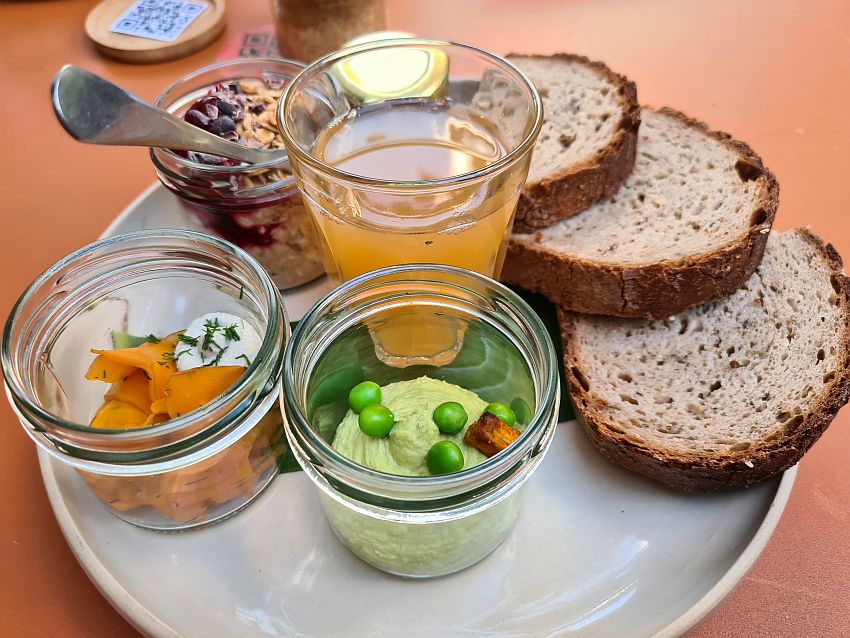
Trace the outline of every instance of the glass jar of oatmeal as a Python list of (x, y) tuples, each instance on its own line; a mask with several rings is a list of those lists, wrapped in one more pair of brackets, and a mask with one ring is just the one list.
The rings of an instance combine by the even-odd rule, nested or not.
[[(286, 160), (250, 165), (205, 154), (152, 148), (151, 157), (159, 180), (179, 198), (184, 207), (187, 225), (230, 241), (246, 251), (259, 261), (280, 289), (291, 288), (308, 282), (323, 274), (320, 245), (314, 225), (292, 176), (287, 171)], [(227, 139), (252, 147), (284, 148), (276, 124), (276, 105), (282, 91), (303, 66), (295, 62), (277, 59), (241, 59), (204, 67), (183, 77), (163, 92), (155, 104)]]
[(278, 47), (282, 55), (289, 58), (311, 62), (331, 52), (342, 48), (350, 40), (365, 33), (384, 30), (385, 26), (385, 10), (383, 0), (271, 0), (278, 40)]

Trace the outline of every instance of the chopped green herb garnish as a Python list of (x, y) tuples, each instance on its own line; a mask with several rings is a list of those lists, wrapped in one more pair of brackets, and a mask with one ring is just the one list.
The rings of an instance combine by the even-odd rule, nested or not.
[[(211, 320), (206, 320), (204, 324), (204, 329), (205, 333), (201, 348), (204, 350), (209, 350), (215, 334), (220, 326), (219, 323), (218, 318)], [(220, 346), (216, 346), (220, 348)]]
[(237, 359), (244, 359), (246, 363), (246, 364), (249, 368), (251, 365), (251, 361), (244, 353), (234, 358)]
[(154, 335), (150, 334), (145, 337), (145, 338), (147, 342), (154, 343), (159, 343), (161, 340)]
[(220, 361), (224, 353), (228, 349), (226, 348), (220, 350), (216, 355), (214, 359), (212, 359), (209, 363), (205, 363), (204, 366), (217, 366)]
[(240, 300), (243, 299), (244, 291), (244, 286), (240, 286), (239, 297), (238, 297)]
[(425, 243), (425, 245), (432, 245), (433, 243), (433, 241), (431, 240), (427, 240), (423, 243)]
[(163, 352), (161, 360), (157, 361), (158, 364), (164, 366), (171, 362), (176, 362), (177, 358), (173, 352)]
[(176, 353), (175, 360), (178, 360), (181, 356), (185, 354), (190, 353), (190, 349), (187, 349)]
[(188, 336), (184, 334), (180, 334), (178, 338), (179, 342), (187, 344), (191, 346), (197, 346), (199, 339), (198, 337), (194, 337)]
[(238, 324), (234, 323), (224, 329), (224, 335), (228, 340), (233, 341), (239, 341), (241, 338), (236, 329)]

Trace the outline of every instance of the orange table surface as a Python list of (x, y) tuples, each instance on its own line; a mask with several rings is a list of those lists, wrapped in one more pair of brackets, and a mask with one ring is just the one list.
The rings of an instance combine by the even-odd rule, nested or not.
[[(780, 230), (807, 224), (850, 259), (850, 226), (845, 219), (850, 196), (850, 5), (847, 1), (765, 0), (585, 0), (387, 0), (389, 27), (469, 43), (500, 53), (570, 51), (600, 59), (635, 81), (643, 104), (672, 106), (752, 144), (781, 183), (781, 203), (775, 226)], [(0, 4), (0, 149), (3, 156), (0, 313), (5, 318), (22, 289), (50, 263), (97, 237), (110, 220), (155, 178), (145, 150), (86, 146), (73, 142), (55, 121), (47, 95), (51, 77), (63, 63), (75, 63), (110, 78), (146, 99), (153, 99), (163, 87), (190, 70), (213, 61), (230, 37), (272, 20), (266, 0), (231, 0), (228, 4), (228, 32), (208, 49), (177, 62), (135, 67), (101, 58), (84, 38), (83, 21), (94, 1), (66, 0)], [(845, 409), (802, 462), (790, 501), (774, 536), (758, 563), (731, 597), (690, 634), (692, 638), (850, 636), (850, 411)], [(0, 406), (0, 636), (138, 636), (97, 591), (76, 562), (53, 517), (40, 476), (35, 450), (4, 400)]]

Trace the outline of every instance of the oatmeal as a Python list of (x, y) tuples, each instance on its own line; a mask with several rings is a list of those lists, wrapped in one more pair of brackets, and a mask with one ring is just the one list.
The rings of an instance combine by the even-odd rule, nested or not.
[[(252, 148), (275, 149), (283, 148), (283, 142), (277, 126), (276, 105), (282, 94), (284, 85), (261, 80), (245, 79), (217, 85), (204, 97), (193, 103), (183, 115), (184, 121), (225, 139)], [(200, 163), (219, 166), (239, 166), (239, 161), (194, 151), (186, 151), (184, 157)]]

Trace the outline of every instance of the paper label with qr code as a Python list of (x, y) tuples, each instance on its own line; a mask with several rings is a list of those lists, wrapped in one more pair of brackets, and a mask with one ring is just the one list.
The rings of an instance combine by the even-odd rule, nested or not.
[(138, 0), (114, 22), (110, 29), (111, 32), (168, 42), (176, 40), (190, 24), (207, 8), (207, 4), (186, 0)]

